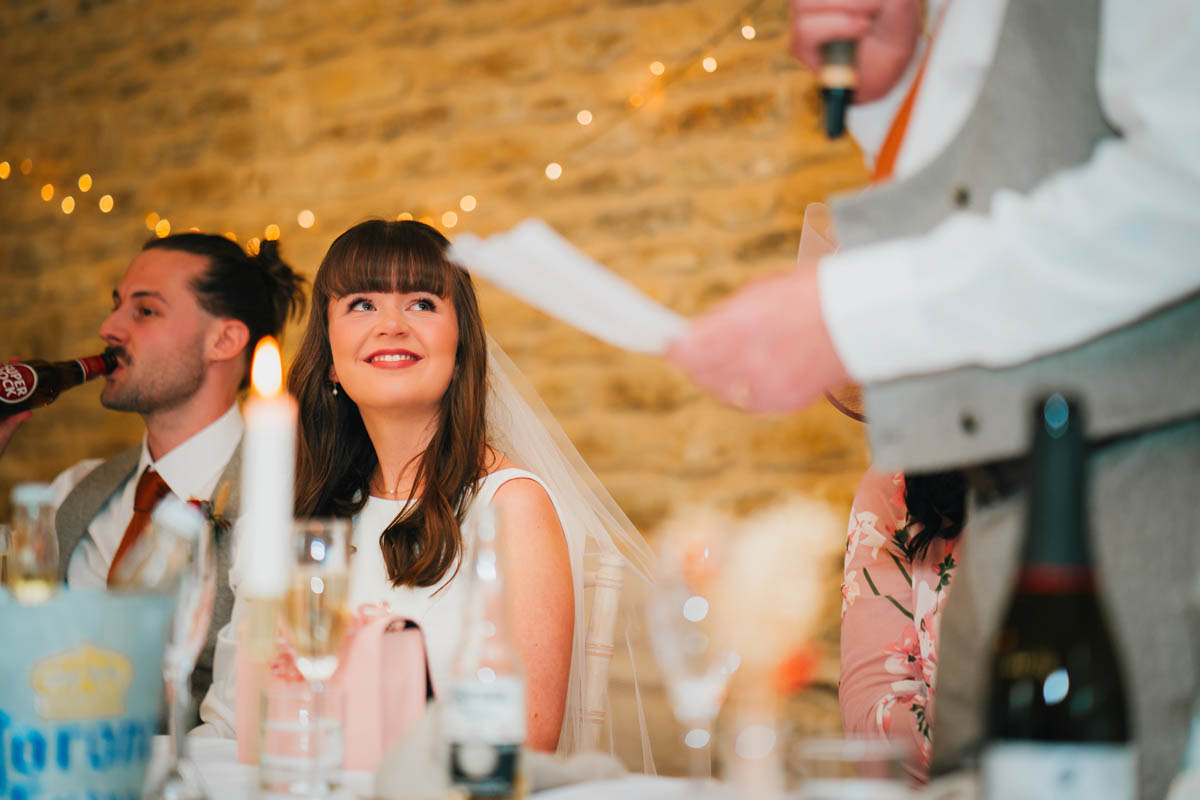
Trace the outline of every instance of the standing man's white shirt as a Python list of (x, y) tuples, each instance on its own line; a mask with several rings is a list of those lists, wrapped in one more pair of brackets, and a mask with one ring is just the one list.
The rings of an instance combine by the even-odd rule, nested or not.
[[(850, 375), (863, 384), (977, 363), (993, 366), (1010, 365), (1087, 341), (1200, 289), (1200, 88), (1195, 61), (1200, 49), (1200, 19), (1191, 0), (1103, 0), (1097, 80), (1106, 119), (1123, 137), (1102, 142), (1089, 162), (1051, 177), (1028, 195), (999, 191), (992, 199), (990, 214), (956, 213), (924, 236), (892, 240), (830, 256), (820, 263), (821, 308), (835, 346)], [(910, 176), (935, 157), (957, 133), (973, 107), (996, 46), (1007, 0), (949, 0), (892, 179)], [(876, 152), (916, 70), (917, 53), (905, 79), (879, 102), (851, 110), (848, 123), (865, 150)], [(881, 334), (878, 320), (898, 320)]]
[[(132, 516), (137, 479), (147, 467), (152, 467), (161, 475), (173, 494), (183, 500), (209, 499), (217, 487), (217, 482), (241, 440), (244, 424), (236, 403), (218, 419), (156, 461), (151, 459), (144, 436), (138, 466), (132, 475), (102, 508), (89, 524), (86, 532), (70, 559), (67, 571), (67, 583), (74, 588), (105, 588), (109, 566)], [(74, 465), (59, 475), (52, 484), (56, 505), (60, 505), (67, 496), (102, 460), (90, 459)]]

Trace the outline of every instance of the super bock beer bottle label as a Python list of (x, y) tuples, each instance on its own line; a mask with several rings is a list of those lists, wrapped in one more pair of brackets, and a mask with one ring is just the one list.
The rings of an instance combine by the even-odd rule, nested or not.
[(23, 363), (13, 363), (0, 366), (0, 402), (15, 404), (26, 400), (35, 392), (38, 382), (38, 376), (35, 370)]

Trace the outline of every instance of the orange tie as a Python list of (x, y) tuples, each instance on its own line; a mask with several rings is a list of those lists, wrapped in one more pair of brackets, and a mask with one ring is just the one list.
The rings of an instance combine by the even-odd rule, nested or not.
[(950, 2), (948, 0), (941, 9), (930, 33), (922, 59), (912, 84), (897, 111), (893, 119), (879, 152), (871, 178), (872, 182), (878, 183), (890, 179), (895, 167), (895, 163), (905, 137), (913, 108), (923, 79), (936, 35)]
[(170, 492), (169, 487), (159, 474), (148, 466), (139, 478), (135, 491), (134, 511), (108, 571), (108, 584), (112, 583), (115, 568), (122, 558), (132, 549), (147, 527), (153, 510), (166, 494)]

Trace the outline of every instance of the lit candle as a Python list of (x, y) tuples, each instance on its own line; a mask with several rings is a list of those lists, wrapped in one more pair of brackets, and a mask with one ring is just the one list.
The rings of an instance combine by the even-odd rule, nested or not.
[(244, 408), (245, 424), (241, 497), (242, 533), (239, 547), (244, 549), (242, 582), (242, 591), (248, 596), (266, 598), (281, 597), (286, 591), (291, 560), (288, 547), (291, 537), (293, 513), (293, 483), (297, 421), (296, 401), (283, 389), (281, 357), (277, 342), (270, 336), (262, 338), (255, 350), (251, 372), (252, 395)]

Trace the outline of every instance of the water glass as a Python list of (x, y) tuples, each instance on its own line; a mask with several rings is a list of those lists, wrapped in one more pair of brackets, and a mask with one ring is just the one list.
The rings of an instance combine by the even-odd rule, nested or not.
[(270, 682), (264, 692), (259, 765), (259, 786), (264, 797), (319, 797), (330, 791), (340, 778), (344, 754), (344, 697), (338, 687), (326, 684), (317, 692), (306, 682)]
[(908, 750), (898, 743), (882, 739), (851, 738), (805, 739), (794, 743), (786, 757), (788, 771), (798, 780), (800, 800), (908, 800), (911, 796), (905, 765), (908, 759)]

